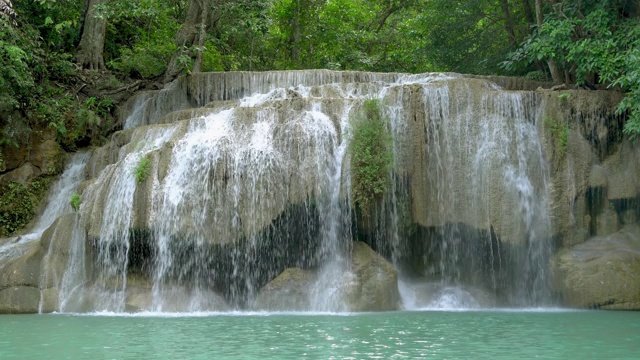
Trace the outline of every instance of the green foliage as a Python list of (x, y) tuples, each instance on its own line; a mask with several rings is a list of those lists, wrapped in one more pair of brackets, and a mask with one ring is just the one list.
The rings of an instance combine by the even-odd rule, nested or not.
[(113, 101), (106, 97), (101, 98), (91, 97), (82, 102), (66, 93), (58, 95), (54, 92), (48, 100), (42, 102), (35, 107), (26, 110), (29, 118), (37, 123), (43, 123), (56, 130), (57, 140), (63, 147), (69, 150), (74, 150), (76, 147), (76, 143), (99, 134), (104, 124), (105, 119), (108, 117), (113, 107)]
[(640, 45), (636, 41), (636, 47), (628, 52), (625, 62), (625, 70), (623, 74), (613, 82), (613, 86), (619, 86), (627, 91), (626, 97), (622, 100), (617, 109), (618, 114), (628, 113), (629, 117), (624, 127), (623, 132), (629, 136), (631, 140), (635, 141), (640, 132)]
[(201, 70), (202, 72), (221, 71), (225, 71), (225, 56), (219, 52), (211, 41), (208, 41), (205, 45), (202, 55), (202, 61)]
[(140, 76), (144, 78), (156, 78), (163, 74), (166, 69), (167, 64), (171, 56), (177, 50), (171, 39), (172, 35), (162, 31), (163, 35), (154, 34), (150, 39), (143, 39), (135, 43), (130, 47), (121, 47), (119, 57), (107, 63), (108, 66), (124, 74), (136, 76)]
[(566, 152), (568, 141), (568, 124), (564, 121), (556, 119), (549, 117), (545, 117), (543, 123), (545, 127), (550, 131), (555, 146), (558, 153), (563, 158)]
[(0, 108), (7, 110), (14, 109), (21, 112), (27, 120), (27, 126), (31, 128), (37, 127), (41, 129), (47, 127), (55, 129), (58, 142), (68, 149), (73, 149), (88, 117), (82, 111), (85, 106), (79, 100), (77, 96), (70, 93), (77, 70), (71, 61), (75, 50), (74, 42), (78, 33), (77, 21), (81, 10), (74, 1), (35, 1), (16, 3), (16, 11), (19, 16), (20, 26), (13, 27), (3, 23), (0, 27), (0, 100)]
[(144, 157), (140, 159), (140, 160), (134, 171), (134, 176), (136, 180), (137, 183), (143, 183), (147, 178), (148, 177), (151, 166), (151, 162), (150, 158), (146, 157)]
[(105, 47), (105, 57), (108, 67), (128, 76), (147, 78), (156, 78), (163, 74), (172, 55), (178, 50), (173, 40), (181, 20), (175, 18), (176, 12), (175, 4), (181, 1), (155, 0), (145, 0), (132, 2), (125, 0), (113, 0), (99, 6), (99, 15), (109, 17)]
[(0, 88), (3, 89), (0, 93), (0, 102), (14, 108), (18, 108), (25, 102), (28, 95), (35, 87), (35, 82), (34, 75), (31, 68), (33, 57), (31, 54), (33, 47), (29, 42), (27, 38), (36, 34), (32, 31), (27, 31), (23, 32), (9, 26), (0, 23)]
[(550, 81), (550, 80), (547, 75), (543, 71), (537, 70), (535, 71), (531, 71), (525, 74), (525, 78), (536, 81)]
[(382, 115), (379, 102), (375, 100), (367, 100), (363, 105), (362, 112), (353, 118), (351, 122), (351, 139), (349, 150), (351, 157), (351, 168), (353, 200), (365, 214), (371, 205), (385, 193), (389, 184), (389, 173), (391, 169), (393, 156), (392, 151), (391, 136), (387, 127), (387, 121)]
[(81, 197), (79, 194), (75, 194), (75, 192), (71, 197), (69, 203), (73, 210), (76, 212), (78, 211), (80, 206), (81, 201)]
[[(434, 71), (450, 71), (481, 74), (501, 74), (506, 72), (498, 65), (511, 48), (508, 35), (504, 30), (504, 20), (500, 21), (501, 15), (499, 1), (485, 0), (452, 1), (448, 0), (433, 0), (426, 3), (429, 10), (420, 12), (408, 25), (408, 36), (423, 38), (423, 46), (417, 47), (411, 51), (414, 55), (414, 59), (424, 59), (423, 61), (431, 63)], [(525, 32), (528, 27), (527, 23), (520, 17), (518, 32)], [(512, 3), (513, 16), (521, 16), (520, 10), (517, 5)], [(513, 68), (508, 71), (517, 70)]]
[(44, 197), (53, 179), (49, 177), (40, 177), (35, 179), (30, 183), (26, 185), (14, 182), (10, 182), (5, 184), (0, 184), (0, 236), (8, 236), (27, 225), (32, 219), (39, 203)]
[(564, 92), (559, 95), (558, 94), (558, 99), (565, 101), (566, 100), (570, 99), (572, 95), (568, 92)]
[(511, 54), (507, 67), (519, 61), (531, 62), (552, 60), (568, 75), (564, 81), (582, 83), (589, 81), (595, 81), (613, 88), (620, 88), (628, 94), (618, 109), (619, 114), (629, 112), (629, 118), (623, 131), (634, 139), (640, 132), (640, 63), (639, 57), (640, 49), (640, 17), (631, 15), (631, 2), (620, 0), (609, 0), (594, 2), (572, 0), (563, 2), (561, 6), (547, 7), (544, 22), (522, 44), (521, 48)]

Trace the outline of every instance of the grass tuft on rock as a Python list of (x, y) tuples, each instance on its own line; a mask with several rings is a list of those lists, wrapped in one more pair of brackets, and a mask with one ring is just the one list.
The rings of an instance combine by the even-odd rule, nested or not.
[(148, 177), (151, 166), (151, 160), (147, 157), (143, 157), (139, 162), (134, 171), (134, 176), (136, 180), (137, 183), (143, 183), (147, 178)]

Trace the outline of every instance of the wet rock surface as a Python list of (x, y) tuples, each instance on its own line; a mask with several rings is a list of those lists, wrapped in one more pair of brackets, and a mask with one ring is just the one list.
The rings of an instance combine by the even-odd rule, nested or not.
[(636, 224), (625, 227), (621, 230), (608, 236), (594, 237), (569, 249), (563, 250), (556, 254), (553, 260), (555, 279), (554, 287), (563, 297), (566, 304), (573, 307), (621, 310), (640, 310), (640, 226)]
[[(389, 258), (419, 263), (412, 269), (447, 278), (455, 278), (499, 290), (521, 285), (520, 294), (529, 295), (549, 280), (545, 269), (556, 243), (562, 250), (554, 260), (566, 280), (560, 290), (569, 305), (606, 308), (636, 308), (631, 273), (636, 263), (629, 236), (615, 233), (640, 221), (640, 146), (621, 136), (622, 117), (614, 114), (620, 93), (599, 91), (545, 90), (546, 85), (514, 79), (442, 74), (381, 74), (323, 71), (197, 74), (179, 79), (162, 90), (140, 94), (121, 109), (125, 130), (115, 133), (107, 145), (94, 149), (84, 172), (86, 179), (77, 190), (82, 199), (77, 217), (65, 215), (18, 257), (0, 263), (0, 303), (4, 312), (52, 311), (61, 307), (60, 299), (67, 298), (69, 307), (88, 312), (109, 291), (120, 291), (104, 284), (104, 279), (140, 271), (169, 283), (181, 279), (180, 287), (165, 289), (181, 303), (211, 297), (212, 302), (193, 303), (194, 309), (242, 306), (257, 292), (254, 306), (259, 309), (290, 310), (317, 308), (314, 289), (322, 272), (300, 269), (317, 268), (340, 254), (345, 262), (334, 289), (346, 311), (398, 310), (397, 270), (364, 243), (354, 242), (352, 252), (337, 254), (333, 242), (356, 240), (358, 231), (380, 243), (375, 249)], [(349, 136), (348, 122), (366, 98), (379, 98), (393, 136), (394, 166), (391, 176), (394, 186), (372, 225), (358, 223), (349, 196), (349, 154), (343, 145)], [(21, 149), (3, 159), (4, 180), (26, 182), (40, 174), (59, 174), (64, 153), (55, 142), (43, 135), (31, 156)], [(149, 281), (130, 284), (110, 308), (140, 311), (155, 307)], [(69, 289), (62, 289), (62, 277), (73, 272), (76, 283), (88, 283), (85, 297), (72, 306)], [(566, 254), (597, 250), (584, 244), (602, 244), (589, 266)], [(70, 269), (76, 255), (87, 264), (85, 272)], [(190, 307), (168, 302), (165, 309), (181, 311)], [(603, 276), (615, 285), (596, 288)], [(434, 232), (434, 236), (415, 236), (422, 228)], [(202, 296), (193, 290), (200, 281)], [(616, 243), (606, 253), (601, 246)], [(15, 240), (0, 240), (3, 247)], [(487, 280), (477, 282), (472, 273)], [(442, 289), (442, 299), (452, 294)]]

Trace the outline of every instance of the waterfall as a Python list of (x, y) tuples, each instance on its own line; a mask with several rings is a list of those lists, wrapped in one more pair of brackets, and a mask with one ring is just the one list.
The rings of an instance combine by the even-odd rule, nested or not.
[[(154, 210), (159, 221), (153, 225), (158, 251), (154, 276), (154, 309), (162, 310), (167, 299), (163, 294), (172, 283), (181, 282), (187, 276), (196, 279), (196, 288), (209, 286), (205, 283), (214, 279), (227, 283), (229, 299), (253, 298), (253, 293), (266, 277), (272, 278), (289, 265), (309, 266), (338, 253), (341, 242), (345, 242), (340, 193), (342, 161), (346, 147), (344, 136), (339, 136), (333, 121), (311, 100), (298, 112), (281, 111), (265, 103), (265, 98), (273, 99), (285, 93), (274, 94), (261, 94), (243, 99), (241, 107), (213, 113), (190, 121), (187, 133), (173, 148), (171, 165), (163, 186), (156, 191)], [(294, 239), (269, 225), (282, 214), (293, 210), (296, 203), (301, 204), (292, 220), (301, 222), (309, 239)], [(242, 251), (233, 251), (229, 259), (211, 259), (208, 247), (222, 248), (240, 242)], [(317, 250), (303, 248), (298, 259), (287, 253), (295, 242), (316, 242), (316, 236), (321, 238)], [(349, 111), (347, 107), (341, 116), (343, 128)], [(277, 249), (265, 248), (270, 241), (283, 248)], [(320, 224), (317, 236), (311, 228), (316, 221)], [(176, 240), (191, 244), (186, 247), (175, 246)]]
[[(365, 241), (394, 264), (399, 273), (406, 307), (474, 307), (500, 304), (525, 306), (549, 304), (547, 261), (552, 251), (548, 165), (540, 138), (541, 106), (536, 93), (504, 91), (487, 79), (472, 79), (456, 74), (381, 74), (323, 71), (197, 74), (180, 79), (160, 91), (141, 94), (129, 102), (125, 131), (115, 134), (110, 144), (92, 153), (93, 177), (83, 191), (81, 208), (72, 225), (70, 255), (58, 290), (61, 311), (206, 311), (250, 308), (260, 289), (286, 269), (296, 267), (314, 272), (307, 311), (345, 311), (345, 284), (357, 281), (350, 259), (354, 239)], [(389, 189), (365, 225), (350, 202), (350, 122), (366, 99), (378, 99), (392, 135), (393, 162)]]
[[(551, 224), (549, 216), (549, 174), (538, 130), (540, 108), (533, 93), (488, 91), (478, 97), (470, 82), (452, 82), (422, 83), (420, 89), (414, 89), (412, 109), (399, 105), (402, 110), (389, 107), (394, 135), (396, 158), (406, 158), (415, 128), (407, 127), (407, 114), (413, 117), (418, 113), (424, 120), (424, 144), (417, 150), (424, 165), (418, 177), (412, 176), (411, 189), (396, 190), (391, 196), (404, 192), (410, 192), (413, 203), (418, 202), (417, 220), (424, 227), (421, 234), (414, 235), (423, 243), (394, 244), (395, 259), (416, 256), (409, 254), (417, 251), (424, 266), (414, 269), (427, 279), (436, 280), (445, 289), (449, 286), (481, 286), (498, 295), (509, 297), (508, 303), (529, 306), (549, 303), (547, 261), (551, 254)], [(407, 103), (403, 87), (393, 91), (397, 104)], [(384, 225), (388, 228), (398, 228), (398, 217), (394, 216)], [(398, 212), (397, 199), (391, 199), (390, 206), (393, 212)], [(443, 303), (436, 299), (431, 306), (440, 307)]]
[(14, 238), (7, 244), (0, 246), (0, 265), (3, 261), (21, 256), (28, 248), (24, 245), (36, 240), (40, 239), (44, 231), (59, 217), (73, 211), (69, 203), (72, 195), (76, 192), (79, 185), (85, 178), (84, 170), (91, 152), (80, 152), (71, 157), (59, 180), (54, 182), (48, 192), (46, 206), (42, 214), (28, 233)]

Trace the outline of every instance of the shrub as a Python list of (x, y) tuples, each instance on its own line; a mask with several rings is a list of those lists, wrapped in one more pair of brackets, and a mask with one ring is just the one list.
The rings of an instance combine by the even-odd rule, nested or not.
[(352, 119), (352, 135), (349, 150), (351, 157), (351, 168), (353, 199), (363, 212), (367, 212), (373, 202), (381, 198), (389, 186), (389, 174), (392, 162), (391, 137), (387, 127), (387, 121), (383, 117), (378, 100), (366, 100), (363, 105), (362, 111)]
[(79, 210), (80, 202), (81, 202), (81, 198), (79, 194), (73, 194), (70, 199), (70, 202), (69, 202), (73, 210), (76, 212)]
[(53, 179), (52, 177), (38, 177), (26, 185), (18, 183), (12, 182), (4, 184), (0, 184), (0, 236), (7, 236), (25, 227), (32, 219), (35, 214), (38, 204), (44, 197)]
[(143, 183), (146, 179), (148, 176), (151, 165), (151, 160), (147, 157), (143, 157), (139, 162), (136, 168), (135, 167), (134, 175), (137, 182), (138, 183)]

